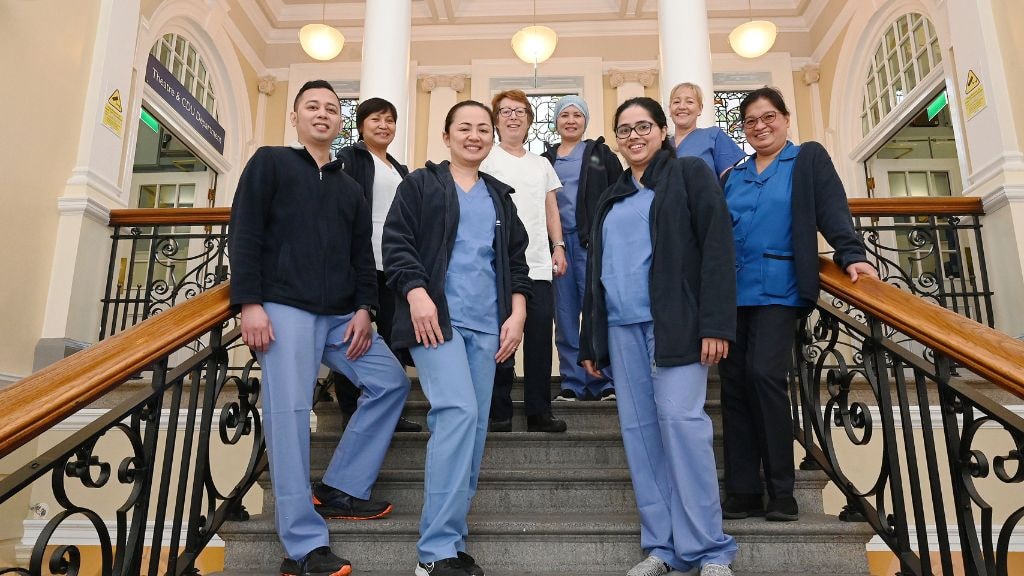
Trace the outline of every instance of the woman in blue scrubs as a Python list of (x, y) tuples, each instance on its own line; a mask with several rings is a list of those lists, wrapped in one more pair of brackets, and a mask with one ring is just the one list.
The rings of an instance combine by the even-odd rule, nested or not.
[(721, 176), (725, 171), (743, 158), (745, 154), (732, 138), (717, 126), (697, 128), (697, 120), (703, 110), (703, 93), (700, 87), (695, 84), (687, 82), (676, 85), (670, 93), (669, 112), (675, 126), (674, 143), (677, 157), (690, 156), (698, 157), (706, 162), (716, 175)]
[(795, 479), (791, 413), (787, 388), (798, 319), (809, 311), (818, 297), (818, 231), (834, 248), (834, 258), (855, 283), (861, 275), (878, 278), (874, 268), (866, 262), (864, 248), (853, 228), (845, 190), (825, 149), (815, 141), (796, 145), (788, 140), (789, 112), (781, 95), (774, 87), (752, 91), (740, 104), (744, 131), (755, 153), (728, 173), (725, 188), (735, 239), (737, 294), (737, 337), (729, 356), (721, 364), (726, 499), (722, 505), (724, 517), (734, 519), (761, 515), (772, 521), (794, 521), (800, 514), (793, 492)]
[(467, 515), (476, 489), (485, 440), (496, 366), (510, 361), (521, 341), (531, 283), (525, 254), (528, 238), (510, 197), (511, 187), (478, 170), (492, 147), (494, 129), (490, 109), (475, 100), (455, 104), (446, 117), (443, 138), (452, 159), (414, 171), (400, 184), (383, 230), (383, 258), (389, 285), (399, 294), (392, 334), (392, 347), (411, 353), (430, 407), (427, 418), (431, 434), (427, 447), (424, 495), (416, 576), (483, 576), (483, 571), (466, 551)]
[(628, 571), (626, 576), (660, 576), (670, 571), (699, 569), (702, 576), (727, 576), (738, 548), (734, 539), (723, 532), (711, 421), (704, 410), (708, 368), (727, 356), (735, 327), (734, 260), (729, 214), (716, 176), (699, 158), (676, 158), (667, 139), (667, 120), (661, 105), (649, 98), (634, 98), (623, 103), (615, 112), (615, 138), (629, 168), (601, 198), (592, 227), (580, 349), (581, 364), (596, 378), (609, 365), (614, 374), (622, 435), (641, 521), (641, 547), (649, 556)]

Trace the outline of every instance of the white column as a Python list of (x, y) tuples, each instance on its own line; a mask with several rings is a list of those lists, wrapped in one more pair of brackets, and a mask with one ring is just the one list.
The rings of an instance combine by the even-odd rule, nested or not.
[[(809, 87), (811, 93), (812, 133), (811, 137), (806, 139), (812, 139), (820, 141), (825, 141), (826, 136), (822, 109), (821, 105), (820, 84), (820, 66), (816, 62), (802, 67), (801, 71), (804, 84)], [(826, 141), (826, 146), (830, 145)]]
[(384, 98), (395, 105), (399, 116), (396, 128), (396, 137), (389, 151), (401, 162), (406, 163), (408, 127), (412, 125), (409, 88), (411, 20), (411, 0), (375, 0), (366, 3), (360, 84), (360, 100), (375, 97)]
[(427, 135), (427, 160), (438, 162), (449, 158), (448, 150), (442, 140), (443, 125), (448, 111), (458, 100), (457, 93), (465, 89), (465, 75), (432, 75), (421, 78), (422, 89), (430, 94), (430, 98)]
[[(661, 82), (660, 88), (663, 104), (667, 105), (670, 89), (680, 82), (691, 82), (701, 87), (704, 93), (704, 110), (714, 110), (714, 94), (706, 0), (658, 0), (659, 43)], [(714, 114), (702, 114), (698, 119), (698, 125), (704, 127), (712, 125), (714, 121)]]
[[(257, 102), (256, 119), (254, 130), (253, 146), (258, 147), (267, 144), (265, 141), (267, 104), (270, 96), (272, 96), (276, 88), (277, 78), (271, 74), (258, 79), (258, 89), (259, 93)], [(247, 155), (251, 155), (254, 150), (249, 150)]]
[[(1024, 291), (1024, 158), (1019, 137), (1024, 131), (1018, 124), (1024, 116), (1015, 115), (1020, 95), (1013, 92), (1014, 75), (1019, 74), (1018, 54), (1013, 52), (1013, 29), (1011, 24), (1023, 11), (1018, 3), (1001, 3), (994, 0), (949, 0), (947, 4), (950, 37), (944, 59), (952, 115), (962, 137), (958, 150), (966, 178), (963, 195), (981, 197), (985, 211), (982, 230), (988, 274), (992, 289), (996, 328), (1016, 337), (1024, 337), (1024, 307), (1019, 306)], [(972, 71), (980, 86), (968, 81)]]
[(652, 86), (657, 76), (657, 71), (653, 69), (633, 70), (627, 70), (611, 69), (608, 74), (608, 80), (611, 87), (616, 89), (616, 105), (620, 104), (628, 99), (645, 95), (645, 89)]

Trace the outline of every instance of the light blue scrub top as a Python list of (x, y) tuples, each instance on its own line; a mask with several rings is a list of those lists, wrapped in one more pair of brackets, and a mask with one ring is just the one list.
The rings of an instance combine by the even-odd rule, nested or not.
[(808, 305), (798, 295), (792, 241), (792, 175), (799, 147), (788, 141), (775, 160), (759, 174), (756, 172), (755, 155), (751, 155), (747, 162), (735, 167), (726, 184), (725, 195), (732, 219), (736, 254), (737, 306), (752, 306), (775, 305), (800, 306)]
[(567, 156), (556, 156), (554, 169), (562, 184), (562, 188), (557, 191), (556, 197), (563, 233), (573, 233), (577, 231), (576, 214), (578, 188), (584, 152), (586, 147), (585, 143), (579, 142)]
[(496, 215), (493, 202), (485, 183), (481, 177), (467, 193), (456, 184), (460, 212), (455, 244), (448, 266), (445, 282), (445, 294), (452, 325), (466, 328), (488, 334), (499, 334), (494, 242), (496, 222)]
[(652, 248), (649, 219), (654, 195), (654, 190), (641, 186), (634, 177), (633, 182), (639, 191), (615, 203), (605, 218), (602, 230), (603, 247), (601, 281), (604, 287), (609, 326), (619, 326), (652, 321), (649, 287), (649, 276), (652, 259)]
[(701, 158), (714, 172), (717, 177), (744, 157), (744, 151), (734, 142), (732, 138), (717, 126), (703, 128), (696, 128), (682, 140), (676, 149), (676, 157), (692, 156)]

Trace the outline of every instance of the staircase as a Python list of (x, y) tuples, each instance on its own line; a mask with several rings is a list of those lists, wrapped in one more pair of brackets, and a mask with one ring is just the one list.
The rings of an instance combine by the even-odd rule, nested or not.
[[(562, 434), (515, 432), (489, 434), (478, 489), (469, 520), (471, 532), (468, 549), (490, 575), (621, 575), (644, 556), (639, 547), (639, 523), (614, 402), (560, 402), (553, 405), (555, 415), (568, 421), (569, 432)], [(739, 553), (732, 567), (739, 576), (828, 574), (838, 576), (868, 576), (864, 545), (874, 533), (866, 524), (847, 523), (823, 514), (821, 492), (827, 482), (823, 473), (797, 470), (795, 495), (801, 508), (801, 520), (793, 523), (770, 523), (761, 518), (725, 521), (725, 530), (739, 542)], [(396, 434), (373, 495), (393, 502), (396, 510), (389, 518), (373, 521), (329, 521), (333, 549), (352, 562), (357, 576), (411, 575), (415, 564), (427, 432)], [(218, 533), (225, 542), (225, 576), (276, 574), (283, 554), (273, 527), (273, 498), (266, 473), (260, 483), (264, 490), (263, 513), (248, 521), (226, 523)], [(317, 404), (318, 430), (312, 434), (312, 477), (320, 477), (339, 437), (341, 418), (334, 401)], [(715, 424), (716, 458), (721, 462), (721, 420), (717, 377), (712, 376), (706, 409)], [(428, 405), (415, 383), (404, 412), (407, 417), (425, 424)], [(526, 430), (519, 398), (512, 430)]]

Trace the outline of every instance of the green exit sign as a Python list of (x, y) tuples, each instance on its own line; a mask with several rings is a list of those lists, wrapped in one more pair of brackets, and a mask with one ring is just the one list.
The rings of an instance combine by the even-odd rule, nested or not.
[(929, 121), (933, 120), (948, 104), (948, 98), (946, 90), (943, 90), (927, 107), (927, 117)]
[(156, 118), (151, 115), (144, 107), (141, 111), (141, 121), (149, 127), (156, 133), (159, 133), (160, 125)]

